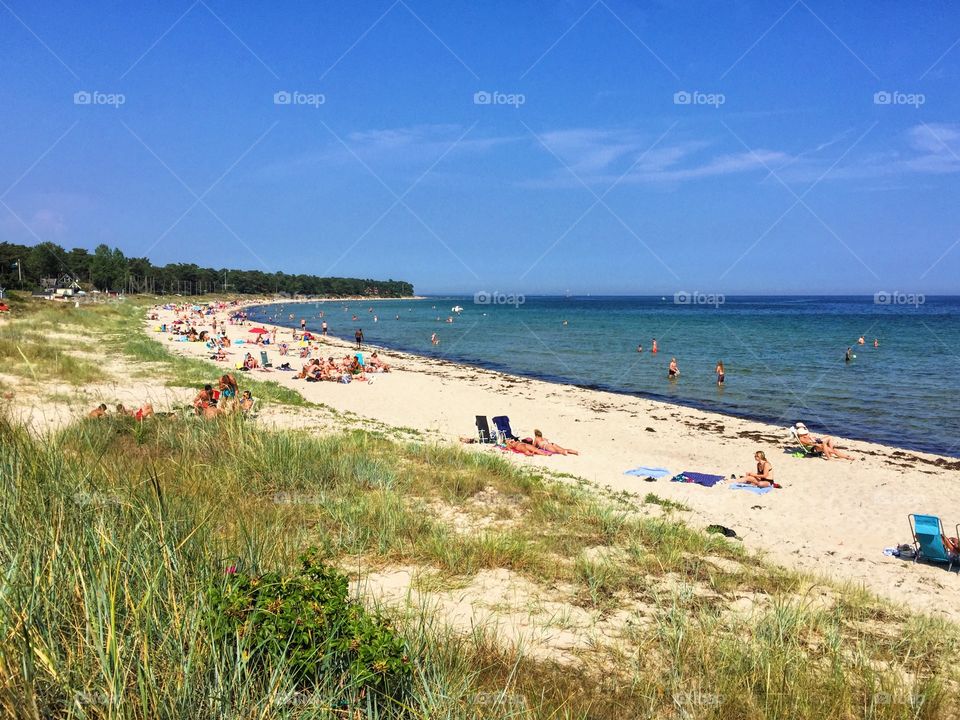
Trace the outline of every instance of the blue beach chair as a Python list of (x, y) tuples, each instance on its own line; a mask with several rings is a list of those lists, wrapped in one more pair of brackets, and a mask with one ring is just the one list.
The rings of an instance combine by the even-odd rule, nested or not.
[(910, 514), (908, 518), (917, 552), (915, 561), (921, 558), (929, 562), (948, 563), (948, 571), (952, 570), (952, 565), (957, 562), (958, 556), (947, 549), (943, 542), (944, 532), (940, 517), (930, 515)]
[(498, 432), (508, 439), (515, 440), (520, 439), (515, 435), (513, 433), (510, 424), (508, 416), (497, 416), (492, 418), (492, 420), (496, 427)]

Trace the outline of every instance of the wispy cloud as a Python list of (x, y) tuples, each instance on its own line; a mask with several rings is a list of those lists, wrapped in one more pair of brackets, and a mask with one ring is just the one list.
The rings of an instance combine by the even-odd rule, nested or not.
[(589, 129), (571, 129), (543, 133), (539, 138), (564, 164), (549, 176), (524, 180), (520, 184), (526, 187), (556, 187), (575, 186), (581, 183), (602, 185), (640, 183), (677, 183), (682, 181), (764, 169), (766, 165), (783, 163), (791, 157), (786, 153), (762, 148), (751, 152), (726, 153), (719, 150), (713, 140), (684, 140), (670, 144), (662, 144), (650, 149), (653, 137), (630, 130)]

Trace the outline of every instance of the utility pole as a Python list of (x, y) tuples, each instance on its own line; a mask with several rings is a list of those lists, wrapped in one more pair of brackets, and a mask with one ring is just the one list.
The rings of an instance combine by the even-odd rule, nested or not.
[(22, 279), (22, 270), (21, 261), (19, 258), (15, 263), (18, 270), (18, 281), (22, 289), (23, 280)]

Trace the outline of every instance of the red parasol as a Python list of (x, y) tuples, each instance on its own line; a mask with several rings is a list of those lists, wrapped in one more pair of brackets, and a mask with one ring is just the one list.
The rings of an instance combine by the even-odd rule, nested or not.
[(263, 334), (269, 334), (269, 331), (264, 328), (260, 327), (256, 327), (258, 328), (253, 328), (249, 330), (250, 333)]

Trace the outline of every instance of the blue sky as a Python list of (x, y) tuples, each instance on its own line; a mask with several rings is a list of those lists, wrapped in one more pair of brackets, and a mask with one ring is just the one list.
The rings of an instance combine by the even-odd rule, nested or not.
[(665, 293), (679, 290), (728, 293), (957, 293), (960, 274), (960, 10), (951, 2), (662, 2), (597, 1), (442, 3), (424, 0), (262, 4), (202, 0), (131, 5), (101, 2), (62, 4), (1, 0), (0, 5), (0, 83), (7, 110), (0, 117), (0, 240), (92, 247), (103, 242), (156, 261), (411, 280), (419, 292)]

